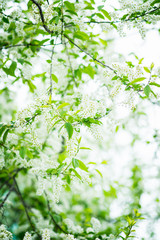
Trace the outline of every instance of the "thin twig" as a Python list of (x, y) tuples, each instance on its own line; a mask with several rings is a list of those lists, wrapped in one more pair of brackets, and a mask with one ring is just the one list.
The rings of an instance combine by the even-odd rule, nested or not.
[(51, 30), (50, 30), (46, 24), (45, 25), (45, 21), (41, 6), (40, 5), (36, 0), (31, 0), (38, 8), (40, 15), (42, 23), (43, 28), (49, 33), (51, 34), (55, 32)]
[(99, 60), (94, 57), (84, 49), (79, 46), (74, 42), (73, 43), (73, 39), (72, 41), (68, 36), (64, 34), (65, 38), (67, 38), (69, 41), (70, 42), (75, 46), (82, 52), (83, 52), (95, 61), (102, 65), (103, 66), (109, 69), (115, 73), (117, 76), (117, 74), (116, 70), (109, 66), (105, 64)]
[(3, 206), (8, 198), (14, 187), (12, 184), (7, 194), (3, 200), (0, 205), (0, 208), (3, 207)]
[(67, 55), (70, 68), (71, 69), (72, 77), (75, 83), (75, 84), (77, 88), (77, 83), (75, 79), (73, 68), (71, 62), (70, 56), (68, 50), (66, 42), (64, 43)]
[(13, 176), (9, 176), (9, 177), (5, 182), (1, 184), (0, 189), (2, 189), (2, 187), (8, 183), (9, 183), (9, 181), (13, 178), (15, 178), (19, 171), (20, 171), (24, 168), (20, 168), (15, 170), (12, 172), (16, 172), (15, 173)]
[(62, 20), (61, 33), (61, 41), (63, 44), (63, 32), (64, 22), (63, 9), (63, 0), (61, 0), (62, 2), (61, 6)]
[(25, 44), (21, 43), (23, 44), (9, 45), (8, 46), (6, 45), (2, 46), (1, 45), (0, 50), (5, 49), (7, 49), (15, 47), (21, 47), (26, 46), (27, 47), (31, 46), (35, 46), (39, 48), (44, 47), (56, 45), (60, 45), (63, 43), (52, 44), (48, 44), (40, 45), (28, 43)]
[(29, 214), (26, 203), (25, 202), (22, 195), (16, 180), (14, 176), (13, 179), (16, 189), (17, 187), (17, 192), (20, 199), (24, 208), (27, 218), (32, 229), (33, 230), (35, 230), (35, 228), (33, 224), (29, 215)]
[(49, 90), (51, 98), (52, 100), (52, 89), (53, 87), (52, 80), (53, 82), (52, 77), (52, 64), (54, 52), (54, 46), (52, 49), (51, 58), (50, 71), (50, 90)]
[(49, 210), (49, 214), (54, 225), (64, 233), (67, 234), (67, 233), (54, 219), (51, 212), (52, 212), (52, 210), (49, 202), (48, 197), (46, 192), (44, 192), (46, 197), (48, 212)]

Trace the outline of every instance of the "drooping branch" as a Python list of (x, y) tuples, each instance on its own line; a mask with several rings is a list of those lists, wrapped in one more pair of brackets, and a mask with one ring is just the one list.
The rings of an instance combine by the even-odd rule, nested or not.
[(40, 48), (50, 46), (60, 45), (63, 43), (51, 44), (47, 44), (41, 45), (29, 43), (23, 43), (21, 44), (9, 45), (5, 45), (0, 47), (0, 50), (5, 49), (7, 49), (17, 47), (25, 47), (34, 46), (38, 48)]
[[(111, 67), (105, 64), (99, 60), (95, 58), (89, 53), (85, 50), (80, 47), (69, 38), (68, 36), (64, 34), (64, 37), (70, 41), (68, 42), (70, 42), (75, 46), (81, 51), (83, 52), (95, 61), (107, 68), (114, 72), (116, 74), (117, 74), (116, 70), (115, 70)], [(30, 0), (38, 7), (41, 19), (43, 26), (43, 27), (48, 33), (52, 34), (54, 32), (52, 31), (51, 31), (45, 23), (45, 21), (42, 9), (40, 5), (37, 1), (33, 0)]]
[(35, 0), (31, 0), (38, 8), (40, 15), (40, 16), (42, 23), (43, 28), (49, 33), (51, 34), (55, 32), (51, 30), (50, 30), (46, 24), (45, 21), (42, 9), (39, 3)]
[(18, 185), (16, 180), (14, 176), (13, 179), (15, 186), (17, 190), (17, 193), (21, 201), (25, 211), (27, 218), (32, 229), (33, 230), (35, 231), (35, 228), (31, 220), (28, 210), (27, 206), (24, 200)]
[(0, 208), (2, 208), (9, 196), (14, 188), (14, 186), (12, 184), (8, 192), (3, 200), (0, 204)]
[(46, 198), (48, 211), (52, 221), (55, 226), (64, 233), (67, 234), (67, 233), (55, 220), (52, 215), (52, 211), (48, 198), (46, 191), (45, 193), (44, 191), (45, 195)]
[(70, 68), (72, 75), (73, 80), (75, 83), (76, 88), (77, 86), (77, 84), (75, 78), (74, 72), (71, 61), (70, 57), (67, 46), (67, 43), (66, 42), (64, 43), (67, 55)]
[(5, 184), (9, 183), (9, 181), (17, 176), (17, 174), (24, 168), (20, 168), (16, 169), (12, 172), (15, 172), (13, 176), (12, 175), (8, 177), (9, 178), (0, 185), (0, 189), (2, 189), (4, 185), (7, 185)]
[(68, 39), (69, 41), (70, 42), (82, 52), (83, 52), (95, 61), (105, 67), (109, 69), (115, 73), (116, 74), (117, 74), (116, 70), (111, 67), (110, 66), (105, 64), (101, 61), (97, 59), (94, 57), (84, 49), (82, 48), (78, 45), (66, 35), (64, 33), (64, 37)]
[(158, 7), (156, 8), (151, 10), (147, 12), (144, 12), (144, 13), (131, 18), (130, 17), (126, 19), (122, 20), (108, 21), (94, 21), (94, 20), (83, 22), (86, 23), (92, 23), (99, 24), (104, 23), (109, 24), (120, 23), (124, 22), (133, 21), (136, 19), (141, 18), (145, 16), (153, 13), (160, 9), (160, 7)]

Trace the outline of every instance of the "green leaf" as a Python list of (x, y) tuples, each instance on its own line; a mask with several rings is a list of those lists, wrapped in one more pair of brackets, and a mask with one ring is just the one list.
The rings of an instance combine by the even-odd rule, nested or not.
[(100, 42), (105, 46), (109, 45), (108, 44), (107, 41), (100, 38), (99, 37)]
[(154, 63), (152, 62), (150, 67), (151, 69), (151, 71), (154, 67)]
[(88, 172), (88, 169), (84, 163), (80, 160), (78, 160), (79, 164), (79, 168), (87, 172)]
[(72, 158), (72, 164), (74, 168), (77, 168), (79, 166), (79, 162), (78, 159)]
[(36, 87), (32, 82), (33, 81), (29, 80), (27, 82), (30, 90), (33, 94), (35, 92), (33, 91), (37, 88)]
[(7, 127), (6, 125), (1, 125), (0, 132), (0, 138)]
[(23, 158), (24, 159), (26, 152), (26, 148), (23, 146), (22, 146), (19, 151), (19, 153), (22, 159)]
[(95, 76), (96, 72), (93, 67), (89, 64), (88, 66), (83, 69), (83, 71), (84, 73), (89, 75), (93, 80), (94, 78), (94, 74)]
[(63, 103), (56, 108), (59, 109), (60, 109), (71, 104), (68, 103), (66, 102), (64, 103)]
[(144, 67), (144, 69), (147, 73), (151, 73), (149, 69), (147, 68), (149, 67)]
[(58, 77), (57, 79), (56, 75), (52, 74), (51, 77), (52, 75), (52, 80), (57, 83), (58, 83)]
[(130, 82), (129, 84), (131, 84), (131, 85), (136, 83), (139, 82), (140, 82), (146, 79), (146, 77), (139, 77), (141, 78), (137, 78)]
[(144, 59), (145, 58), (141, 58), (139, 61), (139, 64), (141, 64)]
[(82, 178), (81, 177), (75, 169), (71, 168), (70, 170), (74, 172), (75, 173), (75, 177), (76, 175), (81, 181)]
[(160, 0), (155, 0), (149, 5), (153, 6), (158, 3), (160, 3)]
[(69, 140), (72, 136), (73, 134), (73, 128), (71, 124), (69, 123), (65, 123), (65, 127), (68, 133)]
[(101, 11), (101, 10), (104, 6), (105, 5), (101, 5), (96, 8), (100, 11)]
[(95, 169), (99, 175), (103, 178), (103, 176), (101, 172), (97, 169)]
[(91, 150), (93, 149), (85, 147), (80, 147), (80, 149)]
[(149, 85), (154, 85), (152, 86), (160, 87), (160, 84), (154, 82), (150, 82)]
[(89, 39), (88, 33), (87, 35), (86, 33), (81, 31), (78, 31), (74, 33), (74, 38), (76, 38), (80, 39), (84, 41)]
[(100, 13), (96, 13), (97, 16), (102, 19), (105, 19), (103, 15)]
[(57, 174), (57, 169), (53, 168), (49, 168), (51, 169), (47, 169), (46, 173), (49, 174), (53, 175)]
[(6, 23), (10, 23), (9, 22), (8, 18), (7, 18), (3, 16), (2, 21)]
[(13, 61), (10, 66), (9, 68), (3, 68), (4, 72), (8, 75), (15, 77), (15, 70), (17, 66), (17, 63), (14, 61)]
[(148, 85), (146, 85), (144, 89), (144, 92), (147, 97), (149, 97), (149, 95), (151, 91), (150, 86)]
[(104, 160), (100, 163), (103, 164), (108, 164), (108, 161)]
[(4, 144), (7, 138), (7, 134), (8, 135), (10, 129), (7, 129), (4, 134), (3, 137), (3, 142)]
[(64, 1), (64, 4), (66, 8), (72, 11), (75, 11), (75, 7), (73, 3), (71, 3), (68, 1)]
[(101, 11), (104, 15), (104, 16), (110, 20), (111, 22), (111, 17), (107, 11), (103, 9)]

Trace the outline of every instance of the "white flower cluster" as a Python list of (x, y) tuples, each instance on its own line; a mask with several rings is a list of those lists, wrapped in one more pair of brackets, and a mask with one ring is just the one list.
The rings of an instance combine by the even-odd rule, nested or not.
[(67, 226), (69, 232), (75, 233), (79, 234), (83, 232), (83, 228), (79, 226), (75, 226), (72, 220), (68, 218), (67, 217), (64, 221), (64, 222)]
[(67, 152), (69, 157), (72, 158), (70, 157), (75, 157), (78, 151), (78, 139), (75, 133), (70, 140), (69, 138), (66, 142), (66, 150)]
[(32, 237), (30, 233), (26, 232), (24, 237), (23, 240), (32, 240)]
[(93, 227), (94, 232), (97, 233), (100, 231), (101, 225), (98, 219), (97, 219), (93, 217), (91, 219), (91, 223)]
[(143, 66), (142, 64), (138, 64), (137, 66), (132, 68), (130, 67), (125, 63), (121, 64), (117, 63), (113, 63), (115, 64), (112, 64), (113, 68), (117, 71), (117, 75), (120, 76), (127, 76), (129, 80), (129, 81), (133, 81), (135, 79), (143, 76), (144, 75)]
[(103, 140), (103, 136), (102, 127), (99, 125), (95, 124), (91, 124), (90, 128), (88, 128), (89, 131), (95, 139), (99, 142), (101, 142)]
[(0, 0), (0, 8), (3, 9), (5, 8), (7, 4), (7, 0)]
[(62, 177), (58, 177), (54, 175), (51, 177), (44, 178), (39, 176), (38, 177), (38, 182), (37, 195), (42, 195), (44, 191), (46, 191), (50, 200), (54, 202), (54, 203), (58, 203), (59, 201), (62, 188), (63, 182), (61, 178)]
[(16, 124), (17, 128), (16, 130), (17, 132), (21, 131), (26, 132), (28, 137), (34, 146), (41, 147), (41, 145), (45, 142), (46, 138), (52, 127), (58, 119), (60, 118), (56, 117), (58, 113), (56, 108), (52, 103), (52, 110), (51, 108), (48, 104), (48, 97), (46, 96), (42, 96), (42, 98), (37, 98), (34, 103), (30, 104), (29, 106), (22, 110), (17, 113), (17, 119)]
[(110, 234), (108, 240), (116, 240), (114, 235), (112, 234)]
[(89, 226), (86, 230), (87, 233), (94, 233), (94, 229), (90, 227)]
[(76, 240), (78, 238), (73, 238), (75, 237), (71, 234), (69, 234), (66, 236), (66, 240)]
[(151, 7), (150, 5), (152, 1), (153, 0), (149, 0), (144, 3), (143, 1), (135, 2), (137, 1), (131, 0), (130, 1), (124, 0), (119, 0), (119, 2), (121, 5), (121, 7), (122, 9), (127, 11), (127, 12), (129, 11), (130, 13), (135, 12), (142, 11), (140, 12), (144, 11), (148, 11)]
[(95, 101), (91, 100), (89, 96), (88, 95), (84, 95), (82, 99), (82, 101), (80, 105), (79, 104), (79, 108), (80, 112), (79, 113), (80, 117), (84, 118), (88, 118), (89, 117), (94, 118), (96, 114), (101, 114), (99, 115), (104, 116), (106, 113), (106, 108), (105, 103)]
[(50, 240), (50, 230), (46, 228), (47, 229), (43, 229), (42, 236), (42, 240)]
[(0, 225), (0, 239), (3, 240), (8, 240), (12, 239), (12, 234), (6, 229), (5, 225)]
[[(145, 28), (146, 24), (146, 22), (152, 22), (152, 24), (156, 24), (160, 20), (160, 16), (153, 13), (154, 14), (144, 14), (142, 17), (133, 19), (135, 18), (134, 17), (129, 21), (120, 21), (117, 25), (117, 31), (119, 32), (120, 36), (124, 37), (126, 34), (125, 27), (127, 31), (127, 29), (132, 29), (130, 28), (135, 27), (139, 30), (140, 36), (141, 34), (142, 39), (144, 39), (146, 34), (147, 28)], [(144, 12), (148, 12), (152, 10), (152, 6), (149, 5), (154, 1), (150, 0), (146, 1), (147, 2), (141, 1), (137, 2), (133, 0), (129, 1), (125, 0), (119, 0), (121, 7), (122, 11), (119, 17), (119, 18), (126, 14), (131, 14), (135, 12), (139, 12), (143, 13)], [(118, 18), (113, 19), (116, 21), (117, 19)]]

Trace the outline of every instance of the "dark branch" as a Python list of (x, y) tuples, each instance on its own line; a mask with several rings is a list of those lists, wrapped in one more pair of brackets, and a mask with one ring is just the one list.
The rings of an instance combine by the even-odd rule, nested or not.
[(38, 8), (40, 15), (42, 23), (43, 28), (49, 33), (51, 34), (55, 32), (53, 31), (51, 31), (45, 23), (45, 21), (41, 6), (40, 5), (36, 0), (31, 0)]
[(33, 230), (35, 230), (35, 228), (33, 224), (29, 215), (29, 214), (26, 203), (25, 202), (22, 195), (16, 180), (14, 176), (13, 179), (15, 186), (17, 190), (17, 193), (21, 201), (25, 211), (27, 218), (32, 229)]
[(77, 85), (74, 74), (73, 67), (72, 66), (70, 57), (67, 46), (67, 43), (66, 42), (64, 43), (67, 55), (69, 64), (71, 70), (73, 81), (75, 82), (76, 88), (77, 86)]
[(3, 200), (0, 205), (0, 208), (3, 207), (3, 206), (8, 198), (10, 194), (14, 188), (14, 186), (12, 184), (7, 194)]
[(38, 48), (50, 46), (56, 45), (60, 45), (63, 43), (51, 44), (37, 45), (38, 44), (26, 43), (27, 44), (23, 43), (22, 44), (10, 45), (6, 46), (8, 45), (1, 46), (0, 49), (0, 50), (5, 49), (7, 49), (15, 47), (24, 47), (22, 46), (26, 47), (25, 46), (27, 47), (32, 46), (36, 46)]
[(67, 234), (67, 233), (54, 219), (52, 215), (52, 210), (50, 206), (49, 200), (48, 199), (46, 191), (45, 193), (44, 191), (46, 198), (48, 211), (52, 221), (54, 225), (64, 233)]
[(99, 60), (95, 58), (89, 53), (85, 50), (83, 49), (74, 42), (73, 43), (73, 39), (72, 41), (68, 36), (64, 34), (64, 37), (68, 39), (69, 41), (70, 42), (75, 46), (82, 52), (83, 52), (95, 61), (102, 65), (103, 66), (109, 69), (115, 73), (117, 75), (116, 69), (115, 71), (112, 67), (111, 67), (105, 64)]
[(2, 189), (2, 187), (8, 183), (9, 183), (9, 181), (13, 178), (15, 178), (19, 171), (20, 171), (24, 168), (20, 168), (15, 170), (14, 171), (12, 171), (16, 173), (12, 176), (9, 176), (9, 177), (6, 181), (1, 184), (0, 189)]

